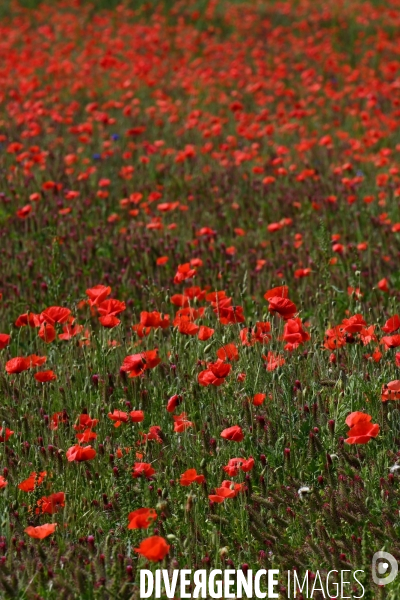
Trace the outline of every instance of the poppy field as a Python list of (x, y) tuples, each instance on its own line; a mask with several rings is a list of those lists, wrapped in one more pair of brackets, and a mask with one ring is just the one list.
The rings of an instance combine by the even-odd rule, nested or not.
[[(345, 596), (394, 600), (400, 595), (400, 578), (387, 586), (372, 582), (371, 556), (382, 549), (400, 560), (400, 68), (400, 1), (325, 0), (193, 0), (130, 2), (59, 0), (52, 2), (5, 2), (0, 11), (0, 401), (0, 597), (28, 600), (137, 600), (140, 569), (276, 569), (310, 574), (362, 570), (361, 584), (347, 587)], [(291, 598), (284, 576), (279, 580), (279, 598)], [(341, 597), (319, 590), (312, 598)]]

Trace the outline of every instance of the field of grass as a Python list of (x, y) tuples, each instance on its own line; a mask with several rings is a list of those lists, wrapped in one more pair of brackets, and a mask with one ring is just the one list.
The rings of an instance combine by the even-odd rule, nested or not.
[[(0, 597), (27, 600), (137, 600), (140, 569), (270, 569), (308, 571), (363, 570), (364, 599), (399, 599), (400, 579), (378, 588), (371, 579), (371, 558), (381, 549), (400, 559), (400, 317), (400, 2), (211, 0), (112, 2), (49, 2), (3, 2), (0, 14), (0, 505)], [(348, 587), (343, 597), (360, 597), (360, 586)], [(284, 576), (279, 585), (281, 600), (289, 597)]]

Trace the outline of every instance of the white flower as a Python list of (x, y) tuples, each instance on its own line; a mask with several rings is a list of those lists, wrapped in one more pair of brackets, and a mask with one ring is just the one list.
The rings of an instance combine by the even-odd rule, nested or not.
[(391, 466), (389, 470), (390, 470), (390, 473), (399, 473), (400, 469), (400, 465), (394, 464), (396, 465)]
[(298, 492), (297, 492), (301, 500), (303, 500), (303, 496), (308, 494), (311, 492), (311, 488), (307, 486), (302, 486), (304, 487), (299, 488)]

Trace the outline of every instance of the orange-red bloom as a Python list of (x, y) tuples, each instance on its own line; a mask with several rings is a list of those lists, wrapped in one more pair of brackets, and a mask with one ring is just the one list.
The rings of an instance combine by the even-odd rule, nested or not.
[(373, 438), (375, 438), (379, 434), (380, 428), (378, 424), (372, 424), (372, 416), (361, 412), (352, 412), (346, 419), (346, 423), (350, 428), (347, 434), (348, 438), (344, 441), (349, 444), (366, 444)]
[(141, 508), (136, 510), (129, 513), (128, 518), (129, 523), (128, 525), (128, 529), (147, 529), (151, 524), (157, 517), (157, 512), (153, 509), (145, 508)]
[(221, 437), (227, 440), (238, 442), (240, 442), (244, 439), (244, 435), (242, 430), (240, 426), (236, 425), (233, 426), (226, 429), (221, 432)]
[(37, 539), (43, 539), (49, 536), (54, 533), (58, 523), (53, 523), (51, 524), (46, 524), (39, 526), (35, 527), (31, 526), (27, 527), (24, 531), (31, 537)]
[(143, 556), (147, 559), (153, 562), (157, 562), (163, 560), (168, 553), (169, 553), (170, 545), (168, 545), (165, 539), (159, 536), (153, 536), (146, 539), (141, 542), (138, 548), (135, 548), (135, 552)]

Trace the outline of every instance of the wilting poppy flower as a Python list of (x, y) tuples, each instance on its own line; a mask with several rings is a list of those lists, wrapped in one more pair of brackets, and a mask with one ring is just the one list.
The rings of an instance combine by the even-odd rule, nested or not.
[(11, 337), (8, 334), (0, 333), (0, 350), (1, 350), (8, 346), (10, 342)]
[(52, 514), (56, 513), (58, 509), (65, 506), (65, 496), (64, 492), (57, 492), (59, 493), (54, 493), (49, 496), (44, 496), (40, 499), (37, 502), (36, 514)]
[(79, 445), (75, 445), (70, 447), (66, 453), (67, 460), (70, 462), (76, 461), (77, 462), (81, 462), (94, 459), (96, 455), (96, 451), (89, 445), (85, 447)]
[(34, 374), (34, 378), (39, 382), (43, 383), (51, 381), (58, 379), (57, 378), (56, 374), (51, 370), (46, 370), (48, 371), (44, 371), (38, 372)]
[(153, 536), (146, 539), (141, 542), (138, 548), (135, 548), (135, 552), (143, 556), (147, 559), (153, 562), (157, 562), (163, 560), (165, 556), (169, 553), (170, 545), (168, 545), (165, 539), (159, 536)]
[(29, 477), (18, 485), (19, 489), (26, 492), (30, 492), (34, 491), (35, 487), (40, 485), (43, 481), (48, 472), (45, 471), (38, 474), (36, 472), (32, 472)]
[(382, 402), (392, 401), (400, 399), (400, 380), (395, 380), (383, 385), (381, 391), (381, 398)]
[(3, 476), (0, 476), (0, 489), (1, 489), (5, 488), (8, 484), (8, 483)]
[(352, 412), (346, 419), (346, 423), (350, 428), (347, 434), (348, 438), (344, 441), (349, 444), (364, 444), (369, 443), (370, 439), (375, 438), (379, 434), (380, 428), (378, 424), (372, 424), (372, 417), (366, 413), (358, 412)]
[(180, 478), (180, 485), (184, 486), (188, 486), (192, 484), (192, 483), (196, 483), (200, 484), (204, 482), (205, 482), (205, 476), (201, 474), (197, 474), (196, 469), (189, 469), (183, 473)]
[(147, 478), (149, 478), (156, 472), (154, 468), (148, 463), (142, 463), (136, 462), (132, 468), (133, 470), (132, 475), (135, 479), (136, 478), (143, 476)]
[(236, 425), (226, 429), (221, 432), (220, 436), (225, 439), (231, 441), (240, 442), (244, 439), (244, 435), (242, 430), (240, 426)]
[(154, 509), (141, 508), (129, 513), (128, 518), (129, 523), (128, 525), (128, 529), (147, 529), (151, 524), (157, 517), (157, 513)]
[(24, 531), (31, 537), (37, 539), (43, 539), (54, 533), (58, 523), (53, 523), (51, 524), (46, 524), (39, 526), (35, 527), (31, 526), (27, 527)]

